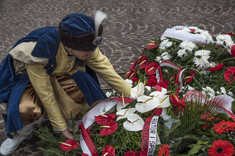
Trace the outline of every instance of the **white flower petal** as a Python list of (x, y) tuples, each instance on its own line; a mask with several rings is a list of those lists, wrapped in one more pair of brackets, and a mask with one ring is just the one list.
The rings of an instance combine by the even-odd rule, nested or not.
[(160, 101), (156, 98), (154, 98), (144, 103), (137, 103), (135, 106), (136, 110), (141, 113), (144, 113), (152, 110), (158, 107), (160, 103)]
[(126, 130), (131, 131), (138, 131), (142, 130), (144, 125), (144, 121), (139, 115), (135, 114), (131, 114), (126, 118), (130, 121), (125, 121), (123, 124), (123, 126)]
[(144, 91), (144, 85), (141, 81), (138, 85), (133, 88), (131, 88), (131, 93), (130, 93), (132, 98), (135, 98), (135, 100), (138, 96), (143, 95)]
[(121, 119), (127, 118), (128, 115), (132, 114), (137, 110), (134, 108), (130, 108), (128, 109), (122, 109), (116, 112), (116, 115), (118, 115), (117, 120), (117, 121)]

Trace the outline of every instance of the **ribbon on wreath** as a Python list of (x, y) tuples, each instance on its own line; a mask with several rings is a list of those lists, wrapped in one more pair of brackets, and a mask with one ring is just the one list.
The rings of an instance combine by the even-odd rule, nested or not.
[(204, 94), (200, 92), (195, 90), (191, 90), (186, 93), (183, 99), (184, 102), (188, 101), (186, 102), (201, 100), (203, 104), (204, 103), (208, 103), (209, 106), (211, 101), (213, 104), (215, 100), (216, 104), (217, 102), (216, 106), (211, 109), (212, 112), (219, 113), (223, 113), (227, 115), (233, 119), (235, 122), (235, 116), (232, 111), (232, 103), (234, 100), (234, 98), (228, 95), (220, 95), (215, 97), (211, 99), (206, 101), (206, 98)]
[(117, 102), (116, 100), (110, 99), (106, 99), (104, 100), (95, 106), (84, 115), (82, 119), (81, 129), (80, 142), (81, 147), (82, 151), (90, 156), (96, 156), (98, 155), (96, 149), (96, 148), (91, 139), (89, 134), (88, 134), (87, 130), (95, 121), (95, 116), (97, 116), (101, 114), (105, 114), (108, 111), (115, 106), (116, 106)]
[(157, 145), (161, 144), (159, 136), (157, 132), (157, 126), (159, 117), (161, 117), (165, 120), (167, 119), (166, 110), (165, 108), (157, 108), (157, 112), (159, 113), (154, 113), (157, 115), (154, 115), (146, 119), (144, 124), (142, 132), (142, 136), (141, 149), (140, 156), (153, 156), (153, 153), (154, 155), (156, 145)]
[(186, 70), (190, 70), (198, 72), (196, 69), (192, 68), (185, 68), (187, 69), (183, 69), (179, 71), (177, 75), (176, 80), (179, 86), (179, 92), (181, 92), (184, 85), (183, 78), (183, 74)]
[(177, 39), (185, 41), (190, 41), (197, 44), (206, 44), (208, 43), (207, 38), (203, 37), (199, 34), (193, 34), (189, 32), (187, 32), (181, 29), (186, 29), (184, 28), (190, 29), (190, 28), (182, 26), (177, 26), (175, 27), (166, 29), (164, 33), (163, 32), (162, 37), (168, 37)]
[(163, 75), (161, 69), (161, 67), (168, 67), (172, 68), (176, 70), (180, 70), (184, 69), (180, 67), (168, 60), (163, 60), (158, 67), (156, 71), (156, 75), (157, 81), (158, 83), (163, 82)]

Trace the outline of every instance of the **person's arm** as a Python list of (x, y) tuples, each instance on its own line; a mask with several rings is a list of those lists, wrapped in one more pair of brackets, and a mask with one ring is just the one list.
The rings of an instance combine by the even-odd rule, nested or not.
[(98, 48), (97, 48), (93, 54), (85, 61), (88, 66), (93, 70), (104, 80), (115, 90), (121, 94), (123, 92), (125, 96), (129, 96), (130, 94), (130, 86), (125, 82), (121, 76), (117, 74), (113, 67), (106, 56), (102, 54)]
[(47, 73), (46, 68), (45, 70), (44, 65), (38, 64), (33, 64), (31, 65), (26, 65), (27, 72), (31, 83), (32, 84), (35, 91), (39, 97), (42, 103), (50, 121), (54, 129), (55, 130), (59, 131), (63, 131), (67, 129), (66, 123), (60, 111), (60, 109), (56, 101), (53, 90), (50, 77)]

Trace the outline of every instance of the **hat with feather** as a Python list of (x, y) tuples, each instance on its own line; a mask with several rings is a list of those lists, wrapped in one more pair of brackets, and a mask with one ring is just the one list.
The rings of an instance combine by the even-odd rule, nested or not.
[(59, 38), (60, 40), (65, 46), (75, 50), (88, 51), (94, 50), (101, 42), (102, 38), (102, 35), (103, 27), (101, 23), (107, 16), (106, 14), (101, 11), (96, 11), (95, 14), (94, 19), (91, 17), (81, 13), (78, 13), (70, 14), (64, 17), (60, 23), (58, 27), (59, 31)]

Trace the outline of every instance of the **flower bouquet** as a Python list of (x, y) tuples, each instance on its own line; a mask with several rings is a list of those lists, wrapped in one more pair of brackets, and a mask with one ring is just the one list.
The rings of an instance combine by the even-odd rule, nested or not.
[(229, 156), (234, 154), (235, 138), (235, 117), (233, 113), (235, 109), (235, 34), (231, 33), (215, 35), (195, 27), (190, 27), (176, 26), (165, 31), (161, 37), (153, 39), (142, 52), (135, 62), (131, 64), (129, 70), (125, 76), (127, 82), (132, 88), (130, 97), (125, 97), (114, 91), (105, 93), (110, 98), (103, 101), (91, 109), (83, 118), (80, 127), (80, 138), (79, 142), (83, 155), (123, 156), (152, 155), (224, 155)]

